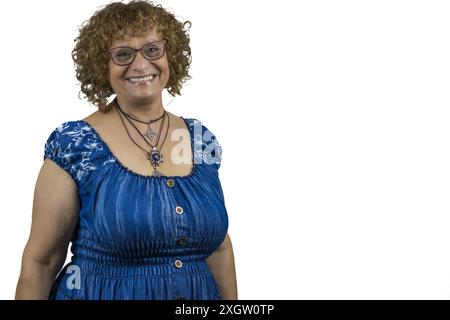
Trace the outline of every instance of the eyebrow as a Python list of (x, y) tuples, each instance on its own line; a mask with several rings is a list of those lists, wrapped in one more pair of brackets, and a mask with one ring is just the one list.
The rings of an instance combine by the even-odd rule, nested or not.
[[(113, 47), (131, 47), (126, 41), (125, 44), (116, 45)], [(149, 43), (161, 41), (163, 39), (158, 40), (152, 39), (149, 40), (144, 43), (147, 44)]]

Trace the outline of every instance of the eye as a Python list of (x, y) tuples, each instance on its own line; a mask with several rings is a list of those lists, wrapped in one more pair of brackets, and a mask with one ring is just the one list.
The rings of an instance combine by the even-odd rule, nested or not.
[(149, 56), (153, 56), (157, 55), (160, 50), (161, 49), (157, 46), (156, 46), (152, 45), (154, 46), (149, 46), (145, 48), (144, 49), (144, 53)]
[(120, 49), (122, 50), (118, 50), (115, 54), (116, 57), (120, 58), (127, 57), (131, 55), (131, 51), (126, 49)]

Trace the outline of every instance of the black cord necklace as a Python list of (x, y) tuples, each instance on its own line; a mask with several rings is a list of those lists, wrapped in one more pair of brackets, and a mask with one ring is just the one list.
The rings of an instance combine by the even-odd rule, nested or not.
[[(155, 168), (160, 165), (160, 163), (165, 161), (162, 160), (163, 156), (160, 151), (167, 137), (170, 125), (170, 117), (168, 116), (166, 111), (164, 111), (163, 118), (161, 125), (159, 129), (157, 143), (153, 145), (145, 139), (145, 137), (140, 131), (128, 117), (126, 113), (121, 109), (117, 99), (114, 100), (115, 104), (116, 110), (118, 110), (120, 117), (129, 137), (133, 142), (137, 146), (141, 149), (147, 154), (147, 158), (155, 170), (152, 175), (159, 176), (162, 174)], [(144, 140), (151, 148), (150, 152), (141, 147), (131, 136), (126, 126), (121, 113), (123, 113), (125, 117), (136, 130), (140, 134)], [(159, 151), (157, 147), (160, 139), (162, 129), (164, 125), (165, 119), (167, 115), (168, 124), (164, 139), (159, 149)], [(141, 123), (142, 121), (137, 120)], [(157, 120), (152, 120), (153, 122)]]
[(158, 121), (165, 116), (165, 110), (161, 116), (155, 119), (153, 119), (148, 122), (143, 121), (138, 119), (136, 119), (129, 114), (123, 111), (118, 104), (117, 99), (118, 98), (115, 98), (116, 104), (119, 108), (122, 113), (129, 119), (131, 119), (141, 123), (144, 123), (148, 125), (147, 132), (146, 130), (145, 134), (148, 138), (150, 140), (157, 134), (151, 127), (150, 125)]

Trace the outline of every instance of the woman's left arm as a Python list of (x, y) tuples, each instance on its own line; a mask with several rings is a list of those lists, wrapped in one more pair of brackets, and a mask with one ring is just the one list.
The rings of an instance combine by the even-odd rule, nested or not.
[(211, 256), (206, 259), (209, 267), (212, 273), (219, 288), (220, 297), (224, 300), (237, 300), (237, 286), (236, 275), (233, 250), (231, 240), (227, 232), (225, 239), (221, 245)]

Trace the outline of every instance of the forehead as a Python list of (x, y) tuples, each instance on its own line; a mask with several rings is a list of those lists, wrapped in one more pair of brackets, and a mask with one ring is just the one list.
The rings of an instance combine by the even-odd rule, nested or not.
[(111, 48), (112, 47), (124, 46), (137, 47), (142, 46), (142, 45), (150, 42), (162, 40), (160, 36), (156, 31), (152, 30), (153, 31), (149, 31), (142, 36), (133, 36), (128, 33), (120, 39), (116, 37), (113, 41)]

